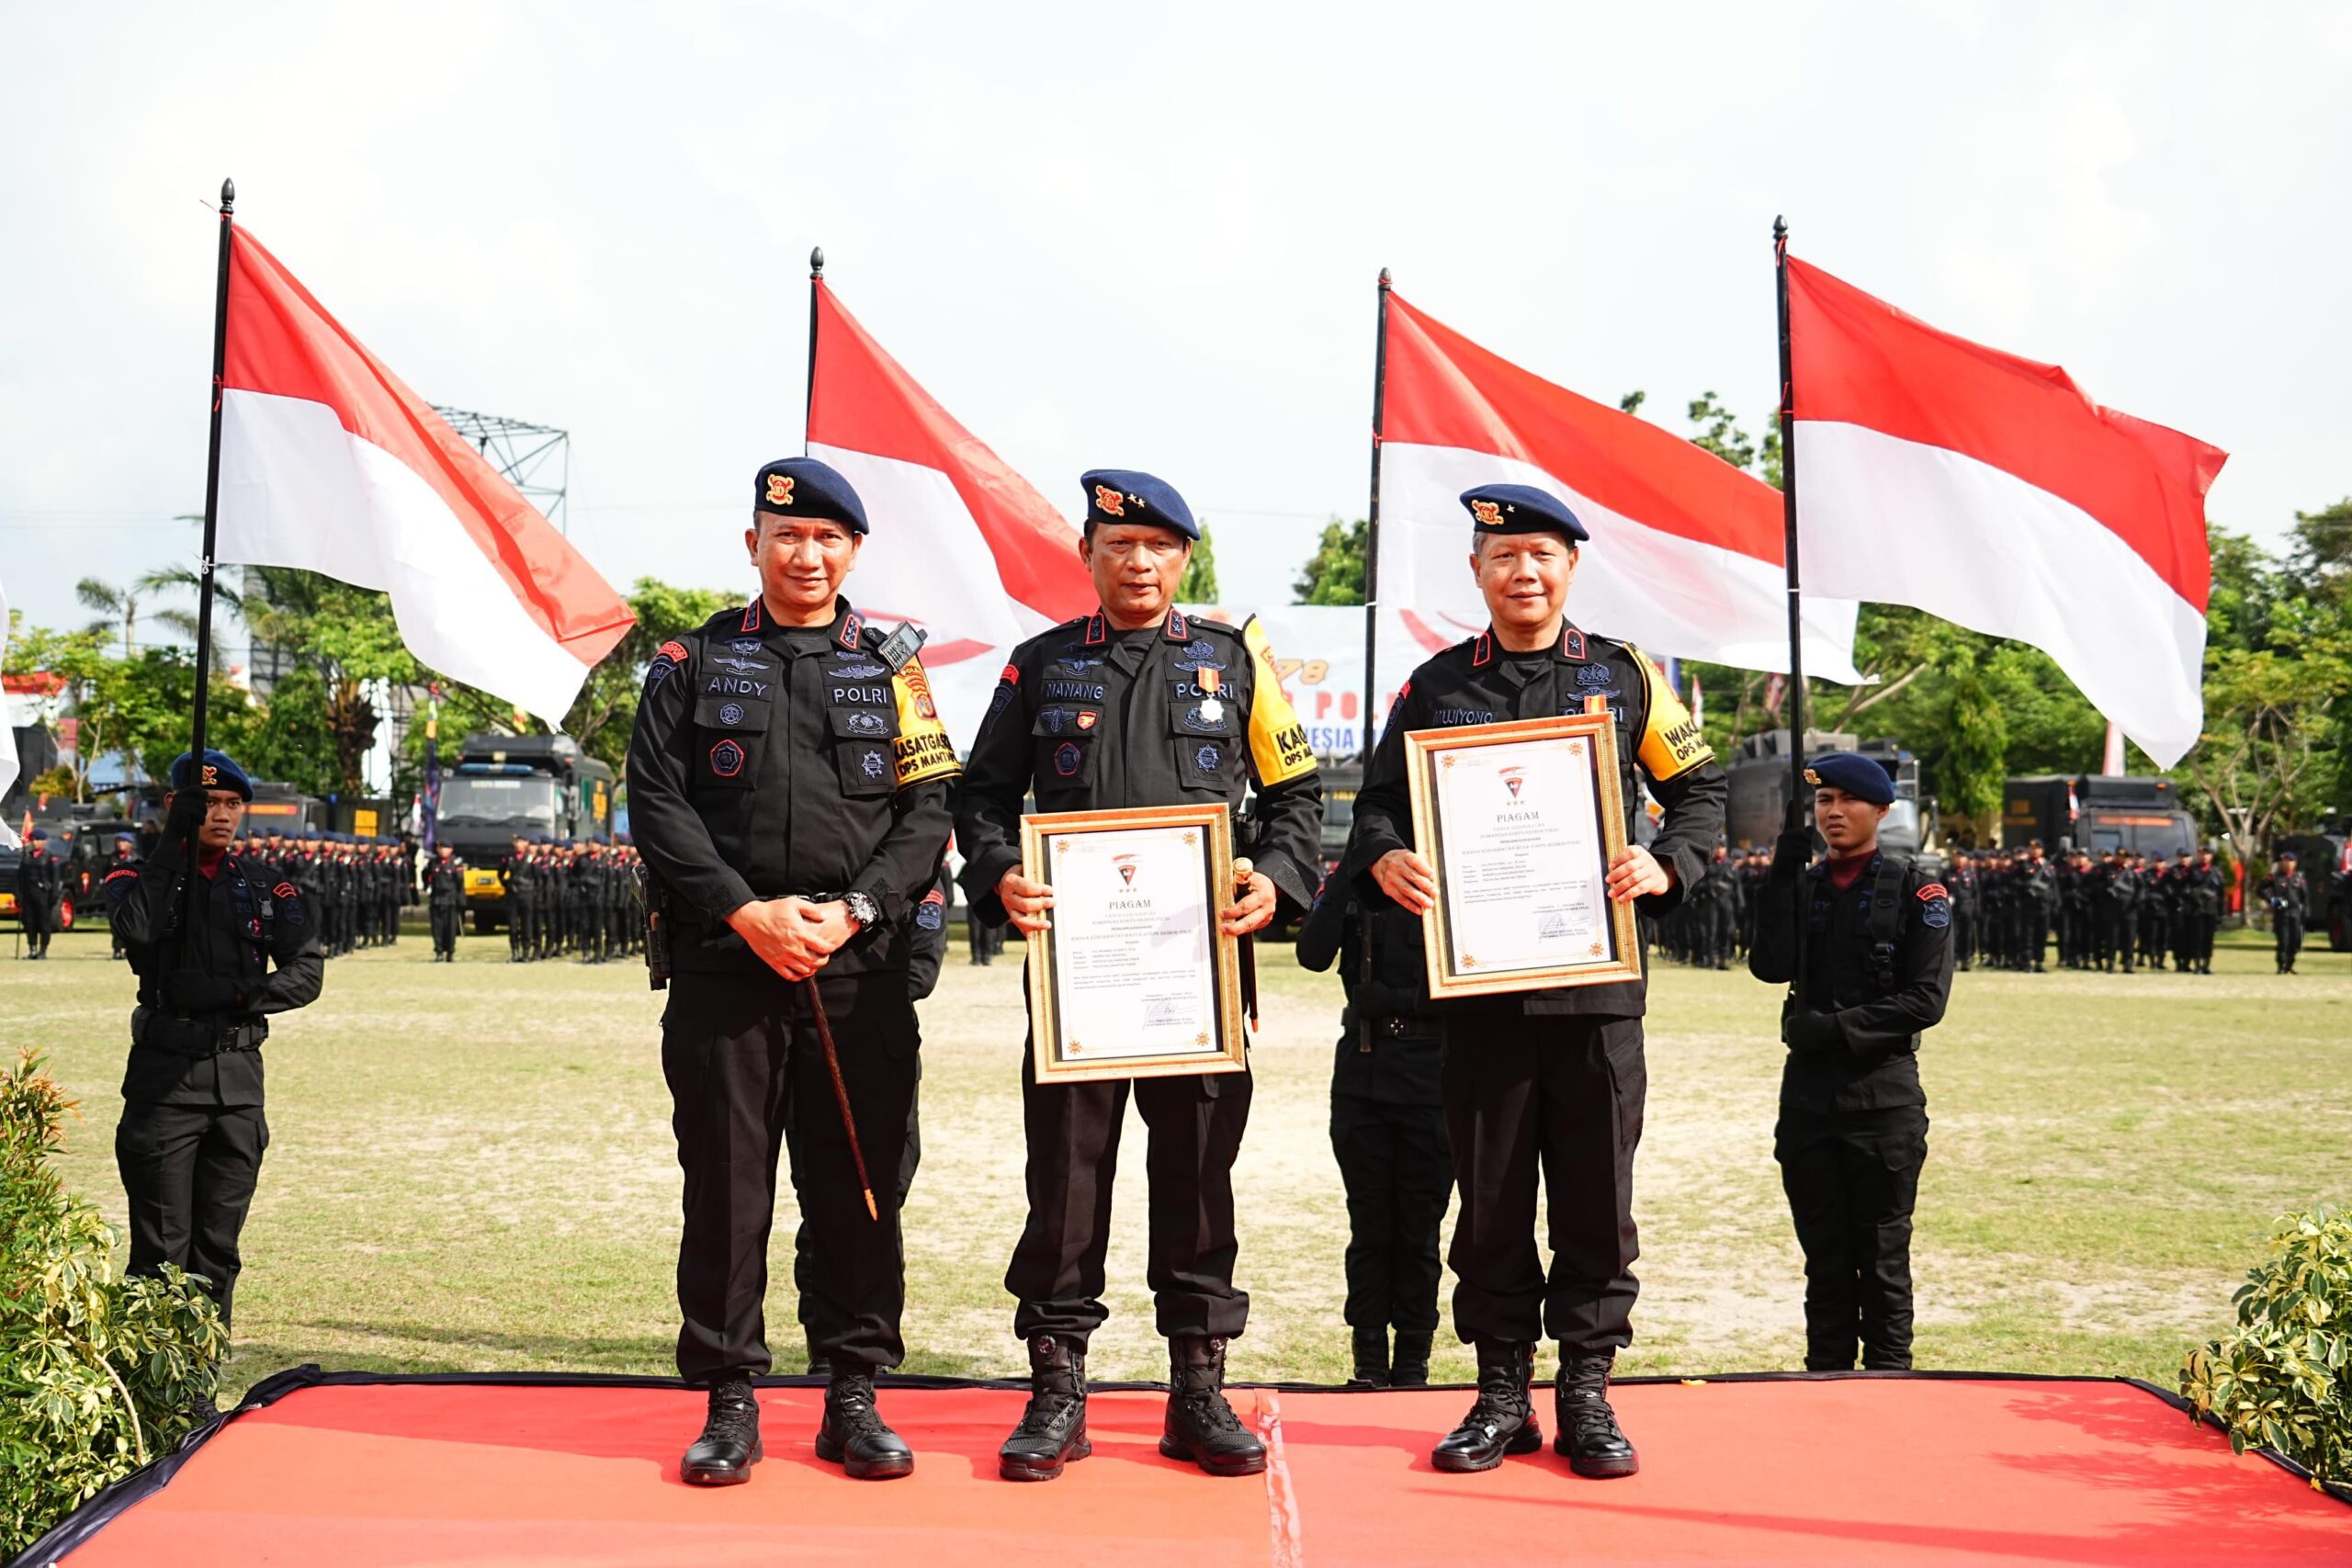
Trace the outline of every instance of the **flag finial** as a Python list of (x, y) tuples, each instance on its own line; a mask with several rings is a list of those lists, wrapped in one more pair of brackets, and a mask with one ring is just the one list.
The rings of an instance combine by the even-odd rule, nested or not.
[(1776, 216), (1773, 226), (1773, 236), (1776, 242), (1785, 242), (1788, 231), (1784, 216)]
[(224, 178), (220, 192), (220, 204), (222, 211), (226, 213), (232, 210), (235, 197), (235, 190), (233, 179)]
[(824, 270), (824, 255), (821, 247), (813, 247), (810, 254), (809, 260), (812, 279), (821, 277)]
[(1380, 271), (1378, 278), (1379, 286), (1384, 289), (1391, 287), (1391, 273), (1389, 268), (1384, 266)]

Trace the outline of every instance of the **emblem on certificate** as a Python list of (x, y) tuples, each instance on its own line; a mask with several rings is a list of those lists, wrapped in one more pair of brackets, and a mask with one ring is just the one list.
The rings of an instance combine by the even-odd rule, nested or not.
[(1634, 909), (1606, 897), (1607, 868), (1625, 844), (1624, 814), (1614, 722), (1608, 712), (1411, 732), (1406, 736), (1410, 801), (1419, 852), (1435, 871), (1436, 900), (1422, 925), (1430, 995), (1445, 998), (1611, 983), (1642, 978)]
[(1027, 978), (1036, 1082), (1245, 1071), (1238, 940), (1220, 933), (1216, 913), (1235, 901), (1233, 854), (1228, 809), (1222, 804), (1029, 815), (1023, 818), (1023, 875), (1050, 886), (1055, 897), (1047, 931), (1027, 938)]

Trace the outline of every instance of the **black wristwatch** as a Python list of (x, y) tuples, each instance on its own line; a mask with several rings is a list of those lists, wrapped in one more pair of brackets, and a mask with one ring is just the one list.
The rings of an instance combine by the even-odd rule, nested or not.
[(850, 915), (861, 929), (872, 928), (880, 922), (880, 913), (877, 904), (868, 894), (852, 891), (843, 895), (842, 900)]

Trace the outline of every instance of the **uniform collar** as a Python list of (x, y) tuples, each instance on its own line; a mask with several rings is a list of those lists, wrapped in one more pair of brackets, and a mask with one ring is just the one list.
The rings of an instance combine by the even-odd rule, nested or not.
[[(1102, 646), (1109, 641), (1114, 632), (1120, 629), (1110, 626), (1106, 612), (1099, 607), (1083, 620), (1082, 645), (1090, 647)], [(1163, 622), (1162, 634), (1167, 640), (1181, 644), (1189, 643), (1192, 635), (1188, 617), (1179, 609), (1171, 606)]]
[(757, 597), (743, 611), (740, 628), (729, 635), (759, 637), (769, 648), (788, 653), (801, 652), (789, 634), (822, 632), (826, 637), (821, 651), (848, 652), (862, 649), (865, 623), (862, 614), (854, 609), (845, 596), (836, 595), (833, 618), (822, 626), (789, 626), (775, 621)]
[[(1554, 649), (1554, 656), (1565, 663), (1586, 663), (1590, 657), (1586, 633), (1564, 617), (1558, 639)], [(1503, 649), (1490, 623), (1475, 639), (1472, 660), (1474, 668), (1486, 666), (1500, 656), (1510, 656), (1510, 650)]]

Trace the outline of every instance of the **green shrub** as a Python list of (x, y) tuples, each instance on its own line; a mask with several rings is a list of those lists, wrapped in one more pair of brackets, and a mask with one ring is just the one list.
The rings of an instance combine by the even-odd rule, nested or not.
[(2201, 1415), (2211, 1415), (2227, 1430), (2234, 1451), (2264, 1446), (2308, 1469), (2317, 1485), (2352, 1483), (2352, 1217), (2323, 1208), (2278, 1220), (2272, 1239), (2273, 1258), (2254, 1269), (2234, 1296), (2239, 1325), (2229, 1337), (2190, 1352), (2181, 1374), (2181, 1391)]
[(40, 1056), (28, 1050), (0, 1074), (0, 1559), (18, 1552), (102, 1487), (173, 1449), (212, 1400), (227, 1340), (215, 1307), (190, 1278), (172, 1269), (165, 1279), (119, 1279), (114, 1261), (115, 1234), (91, 1205), (65, 1192), (51, 1162), (73, 1104), (44, 1071)]

